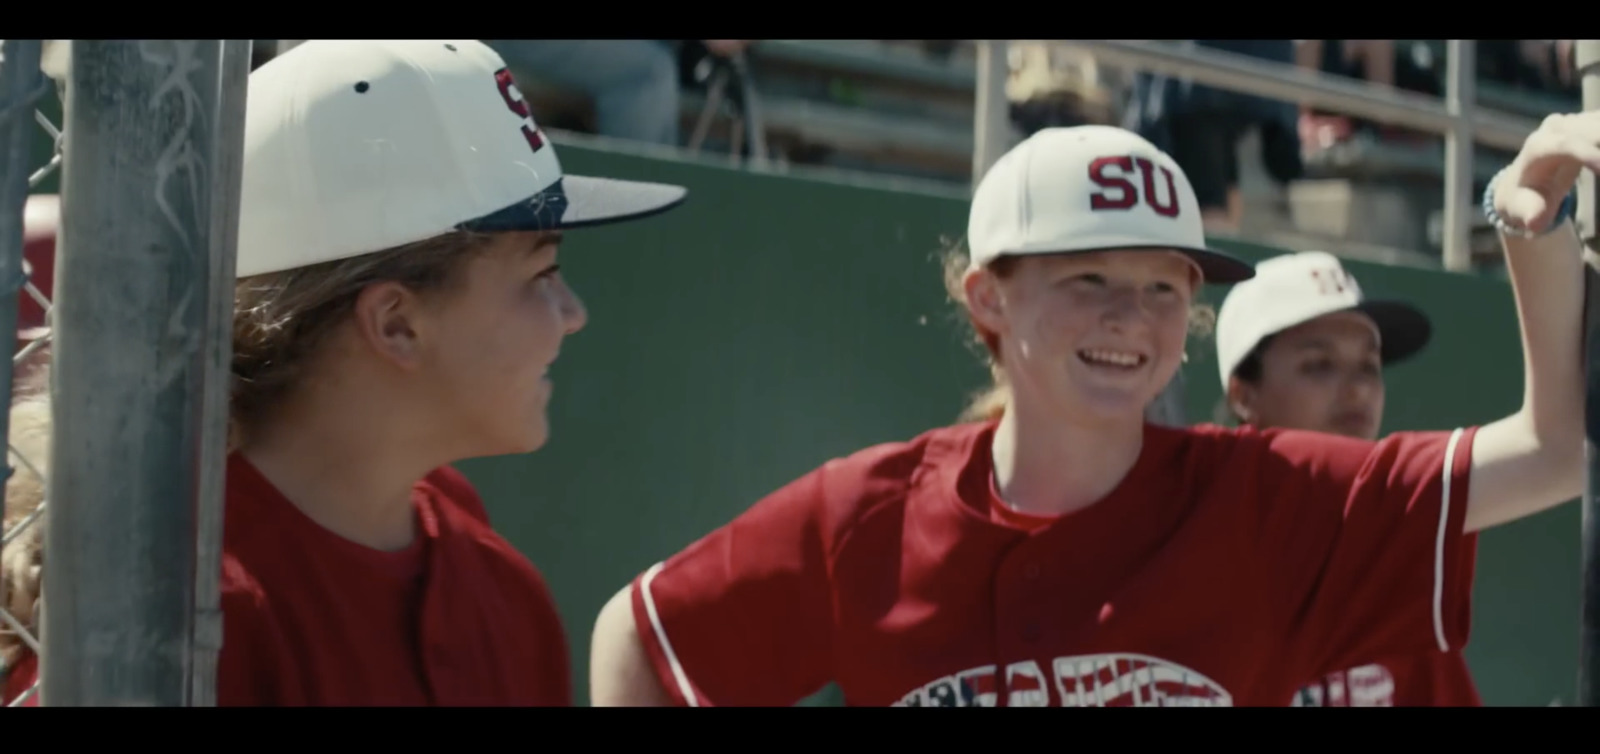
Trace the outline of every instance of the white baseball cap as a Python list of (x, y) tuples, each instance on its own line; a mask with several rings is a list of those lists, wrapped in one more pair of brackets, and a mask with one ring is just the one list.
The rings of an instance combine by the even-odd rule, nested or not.
[(1232, 287), (1218, 312), (1216, 331), (1220, 377), (1224, 391), (1235, 369), (1268, 336), (1334, 312), (1357, 311), (1366, 314), (1377, 327), (1383, 364), (1388, 365), (1414, 355), (1431, 339), (1431, 321), (1419, 309), (1400, 301), (1366, 299), (1356, 279), (1345, 270), (1337, 256), (1323, 251), (1306, 251), (1267, 258), (1256, 266), (1256, 277)]
[(1184, 254), (1198, 265), (1207, 283), (1230, 283), (1248, 279), (1255, 273), (1247, 262), (1207, 247), (1198, 200), (1184, 172), (1171, 157), (1134, 132), (1111, 126), (1085, 126), (1041, 129), (1002, 156), (981, 180), (972, 200), (967, 233), (973, 267), (981, 267), (1004, 255), (1047, 254), (1145, 248), (1171, 250)]
[(679, 186), (564, 175), (552, 144), (536, 125), (502, 58), (478, 40), (314, 40), (304, 42), (258, 68), (249, 77), (237, 272), (242, 277), (351, 257), (429, 238), (457, 229), (482, 231), (557, 230), (645, 217), (677, 206), (688, 192)]

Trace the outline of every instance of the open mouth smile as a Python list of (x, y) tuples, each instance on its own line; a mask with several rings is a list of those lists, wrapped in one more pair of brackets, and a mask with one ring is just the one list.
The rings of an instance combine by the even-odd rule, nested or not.
[(1142, 366), (1149, 360), (1144, 354), (1104, 349), (1084, 349), (1077, 352), (1079, 359), (1092, 366), (1125, 369), (1135, 369)]

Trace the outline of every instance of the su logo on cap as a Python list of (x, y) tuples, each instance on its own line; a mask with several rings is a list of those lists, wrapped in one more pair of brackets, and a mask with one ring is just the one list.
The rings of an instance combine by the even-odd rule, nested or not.
[[(1091, 195), (1091, 209), (1095, 211), (1110, 210), (1127, 210), (1142, 202), (1158, 215), (1171, 218), (1179, 216), (1180, 206), (1173, 173), (1167, 167), (1154, 165), (1148, 158), (1123, 155), (1100, 157), (1090, 162), (1088, 168), (1089, 180), (1102, 189)], [(1139, 191), (1127, 177), (1136, 170), (1141, 174), (1143, 191)], [(1165, 182), (1164, 203), (1156, 188), (1156, 174), (1158, 170)], [(1117, 173), (1107, 174), (1113, 167)]]
[(1325, 295), (1343, 294), (1348, 290), (1355, 290), (1359, 295), (1359, 287), (1354, 278), (1341, 268), (1336, 267), (1321, 269), (1311, 269), (1310, 274), (1316, 282), (1320, 294)]
[(522, 119), (521, 129), (532, 150), (536, 152), (544, 146), (543, 139), (536, 129), (531, 117), (530, 110), (517, 87), (508, 68), (501, 68), (495, 72), (495, 80), (503, 99), (511, 111)]

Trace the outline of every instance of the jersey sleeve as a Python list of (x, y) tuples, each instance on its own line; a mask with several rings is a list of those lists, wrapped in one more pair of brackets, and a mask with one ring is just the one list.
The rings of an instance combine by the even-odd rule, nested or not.
[(281, 633), (266, 598), (254, 580), (237, 561), (225, 555), (223, 566), (223, 583), (220, 597), (223, 615), (223, 645), (218, 655), (216, 677), (216, 706), (221, 707), (291, 706), (296, 704), (297, 680), (294, 662), (279, 660), (288, 656), (281, 648)]
[(1306, 432), (1276, 434), (1256, 481), (1259, 497), (1268, 504), (1261, 539), (1270, 554), (1267, 576), (1275, 603), (1285, 611), (1292, 669), (1300, 682), (1390, 656), (1457, 650), (1468, 640), (1477, 535), (1463, 533), (1475, 427), (1451, 431), (1397, 433), (1375, 443)]
[(635, 625), (659, 680), (678, 704), (692, 706), (792, 706), (826, 685), (832, 678), (831, 637), (833, 611), (822, 522), (825, 465), (770, 494), (737, 518), (635, 578), (631, 595)]

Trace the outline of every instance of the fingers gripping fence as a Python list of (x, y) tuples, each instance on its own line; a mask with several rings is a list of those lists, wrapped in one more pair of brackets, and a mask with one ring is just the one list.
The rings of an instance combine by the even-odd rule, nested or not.
[[(37, 658), (39, 682), (12, 702), (57, 706), (208, 706), (214, 703), (215, 661), (222, 639), (218, 589), (231, 311), (249, 40), (73, 41), (54, 82), (42, 73), (40, 40), (4, 40), (0, 62), (0, 331), (16, 332), (20, 290), (46, 310), (48, 330), (0, 368), (0, 381), (12, 396), (13, 366), (47, 356), (50, 361), (48, 431), (42, 462), (10, 443), (8, 493), (17, 489), (19, 467), (48, 491), (32, 511), (5, 511), (6, 590), (19, 584), (38, 593), (37, 610), (5, 593), (0, 618), (18, 656)], [(27, 193), (58, 170), (62, 184), (52, 292), (25, 283), (22, 229)], [(25, 561), (30, 547), (44, 554), (36, 585), (12, 579), (11, 561)], [(66, 115), (59, 129), (37, 108), (50, 93), (60, 95)], [(41, 129), (54, 146), (47, 165), (28, 158)], [(0, 411), (0, 430), (13, 440), (9, 416)]]

